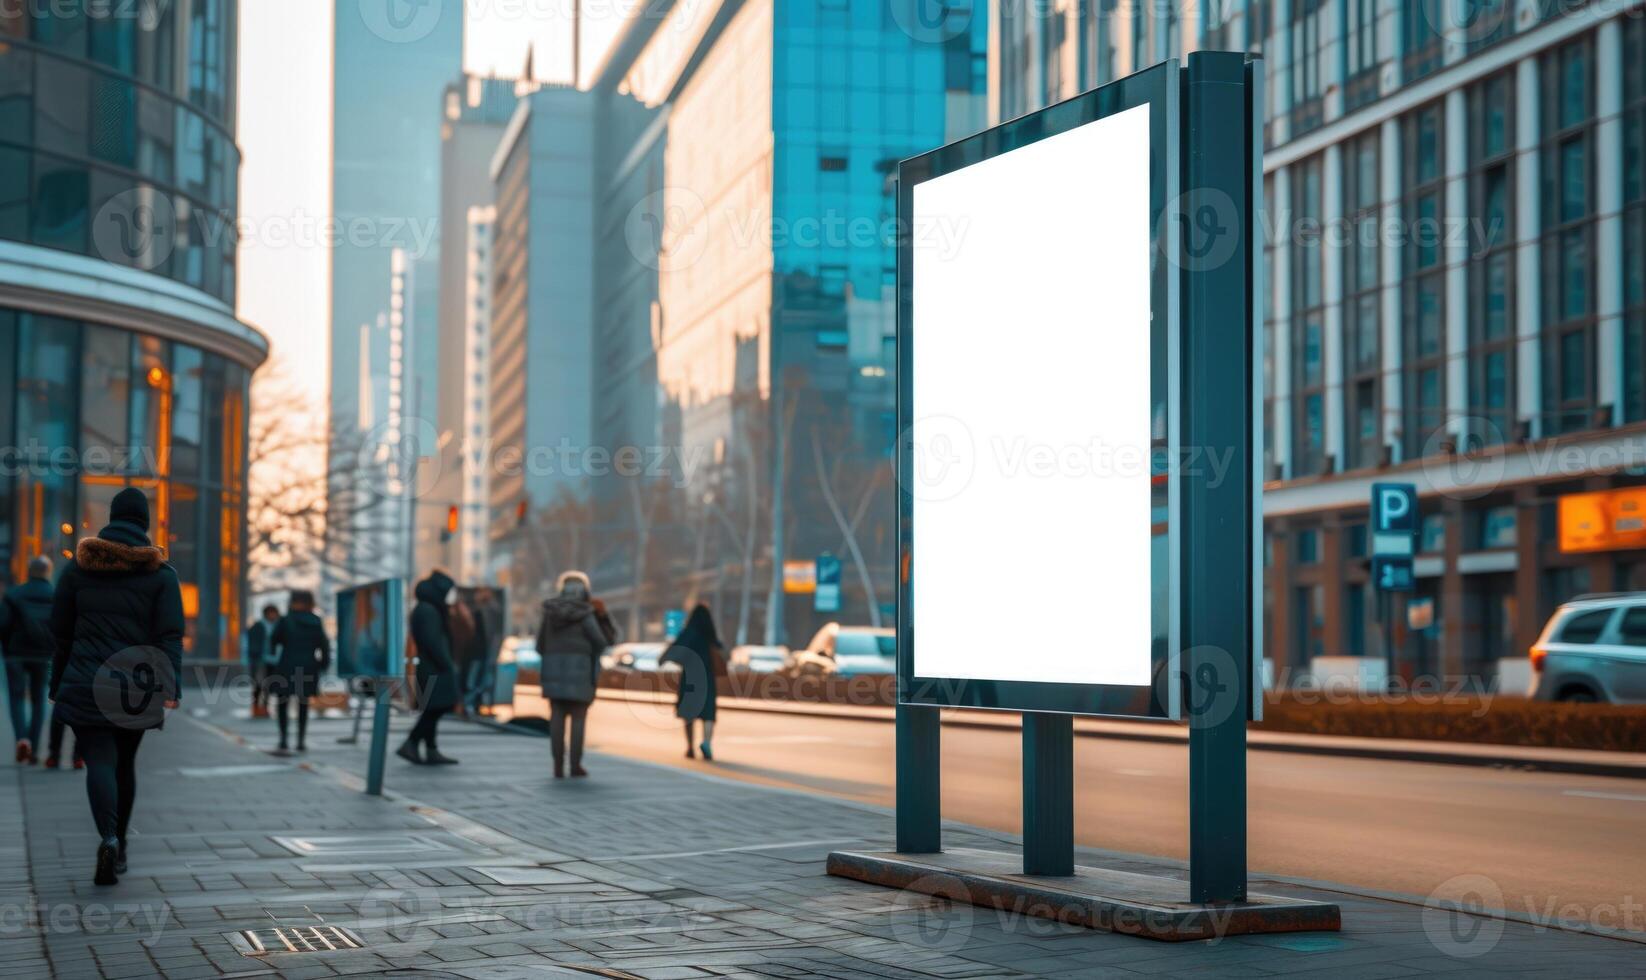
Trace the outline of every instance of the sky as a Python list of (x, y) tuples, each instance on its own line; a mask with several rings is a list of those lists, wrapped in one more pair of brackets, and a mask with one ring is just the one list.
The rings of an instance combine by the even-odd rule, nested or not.
[[(328, 264), (324, 250), (305, 243), (305, 229), (316, 229), (329, 213), (332, 0), (245, 0), (240, 6), (238, 142), (242, 151), (241, 192), (242, 241), (239, 258), (238, 315), (270, 336), (275, 353), (270, 362), (321, 404), (327, 391)], [(473, 73), (518, 75), (529, 44), (533, 46), (536, 78), (564, 83), (570, 76), (570, 0), (462, 0), (466, 5), (465, 68)], [(583, 76), (586, 80), (635, 0), (584, 0)], [(438, 106), (430, 106), (430, 133), (436, 133)]]

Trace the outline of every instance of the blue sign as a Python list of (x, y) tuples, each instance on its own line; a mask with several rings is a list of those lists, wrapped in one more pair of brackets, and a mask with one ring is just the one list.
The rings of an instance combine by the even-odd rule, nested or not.
[(664, 632), (667, 639), (672, 640), (683, 629), (686, 619), (685, 611), (681, 609), (670, 609), (665, 611), (663, 621)]
[(833, 613), (839, 611), (841, 602), (841, 560), (829, 553), (825, 552), (817, 557), (815, 564), (815, 577), (814, 610), (821, 613)]
[(1374, 483), (1371, 492), (1371, 539), (1373, 587), (1385, 591), (1411, 591), (1415, 586), (1413, 563), (1415, 540), (1420, 525), (1416, 486), (1412, 484), (1392, 483)]

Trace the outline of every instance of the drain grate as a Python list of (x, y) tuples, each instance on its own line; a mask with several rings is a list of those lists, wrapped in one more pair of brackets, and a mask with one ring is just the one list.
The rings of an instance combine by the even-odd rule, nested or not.
[(257, 930), (242, 930), (233, 935), (234, 944), (245, 956), (261, 956), (273, 953), (302, 953), (335, 951), (364, 948), (364, 943), (356, 934), (342, 927), (328, 925), (316, 927), (281, 927)]

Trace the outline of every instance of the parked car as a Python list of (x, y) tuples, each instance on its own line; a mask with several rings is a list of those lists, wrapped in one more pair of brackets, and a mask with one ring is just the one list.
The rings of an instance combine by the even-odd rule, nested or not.
[(540, 684), (540, 673), (541, 659), (535, 648), (535, 637), (529, 636), (505, 637), (500, 647), (497, 664), (497, 674), (502, 686), (507, 687), (517, 684)]
[(832, 621), (819, 629), (805, 649), (792, 652), (784, 666), (784, 673), (794, 676), (810, 674), (895, 674), (897, 669), (895, 632), (891, 629), (862, 626), (843, 626)]
[(781, 645), (741, 645), (733, 648), (729, 657), (729, 667), (745, 670), (756, 673), (775, 673), (781, 671), (789, 658), (790, 652), (788, 647)]
[(1536, 700), (1578, 702), (1646, 703), (1646, 593), (1619, 593), (1581, 596), (1558, 607), (1530, 651), (1534, 687), (1532, 695)]
[(661, 657), (667, 648), (667, 644), (655, 642), (627, 642), (611, 646), (602, 657), (602, 666), (608, 669), (651, 671), (681, 669), (674, 663), (660, 664)]

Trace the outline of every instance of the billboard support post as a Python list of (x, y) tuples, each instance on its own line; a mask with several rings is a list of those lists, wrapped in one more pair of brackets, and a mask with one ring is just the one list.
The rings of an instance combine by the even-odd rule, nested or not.
[(1073, 827), (1073, 715), (1027, 711), (1022, 717), (1022, 741), (1023, 871), (1026, 875), (1069, 876), (1074, 874)]
[(374, 687), (374, 712), (367, 778), (366, 794), (376, 796), (382, 795), (391, 706), (391, 684), (381, 679)]
[[(1205, 468), (1182, 474), (1183, 558), (1183, 665), (1189, 726), (1189, 860), (1191, 903), (1244, 902), (1247, 891), (1246, 725), (1253, 706), (1253, 590), (1260, 585), (1252, 557), (1255, 426), (1251, 417), (1227, 410), (1230, 405), (1251, 405), (1252, 365), (1255, 344), (1253, 291), (1256, 181), (1261, 179), (1258, 137), (1251, 98), (1258, 75), (1239, 53), (1209, 52), (1189, 55), (1183, 78), (1185, 188), (1183, 298), (1183, 444), (1230, 463), (1227, 473), (1215, 475)], [(1218, 255), (1219, 261), (1190, 262), (1197, 254)], [(1249, 366), (1245, 372), (1228, 370), (1236, 364)]]
[(936, 853), (941, 851), (940, 782), (941, 743), (939, 708), (900, 703), (896, 707), (895, 735), (896, 743), (895, 809), (897, 850), (902, 853)]

